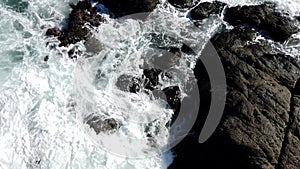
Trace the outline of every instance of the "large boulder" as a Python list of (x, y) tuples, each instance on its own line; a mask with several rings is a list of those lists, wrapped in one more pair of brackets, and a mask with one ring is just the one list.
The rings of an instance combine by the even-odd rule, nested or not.
[(154, 10), (159, 2), (159, 0), (98, 0), (98, 2), (102, 4), (107, 8), (113, 13), (114, 13), (115, 17), (119, 17), (132, 14), (144, 12), (150, 12)]
[(297, 33), (300, 29), (295, 25), (297, 20), (292, 20), (289, 16), (285, 16), (279, 12), (277, 12), (274, 5), (266, 4), (261, 5), (243, 6), (232, 7), (227, 9), (225, 13), (224, 20), (235, 26), (242, 25), (256, 29), (259, 32), (265, 37), (273, 39), (274, 41), (283, 42), (289, 38), (292, 34)]
[[(203, 124), (203, 118), (202, 114), (197, 120), (196, 126), (192, 131), (194, 134), (187, 137), (178, 145), (174, 149), (177, 156), (174, 162), (169, 168), (172, 169), (186, 167), (194, 169), (194, 166), (208, 166), (213, 169), (222, 168), (241, 169), (239, 168), (250, 169), (256, 168), (263, 169), (276, 169), (299, 168), (300, 152), (298, 148), (300, 143), (299, 124), (300, 113), (299, 106), (299, 86), (295, 85), (300, 76), (300, 66), (299, 61), (278, 51), (276, 52), (267, 44), (262, 44), (255, 42), (256, 32), (252, 30), (238, 27), (230, 31), (215, 36), (212, 41), (218, 53), (223, 64), (227, 80), (227, 96), (226, 105), (223, 118), (215, 134), (205, 143), (201, 145), (197, 142), (197, 137)], [(203, 65), (198, 63), (195, 69), (195, 74), (197, 78), (202, 77), (199, 80), (202, 85), (210, 81), (205, 76)], [(207, 92), (210, 92), (210, 88), (206, 87)], [(204, 53), (201, 57), (206, 57)], [(206, 108), (208, 106), (200, 104)]]
[(201, 20), (206, 18), (213, 14), (220, 14), (226, 5), (227, 4), (217, 1), (215, 1), (211, 3), (209, 2), (205, 2), (201, 3), (197, 6), (191, 10), (190, 15), (193, 20)]

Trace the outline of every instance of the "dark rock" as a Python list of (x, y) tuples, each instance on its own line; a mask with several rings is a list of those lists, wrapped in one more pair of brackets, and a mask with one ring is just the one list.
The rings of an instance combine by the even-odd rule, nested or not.
[(78, 42), (83, 40), (87, 40), (90, 36), (90, 30), (84, 25), (88, 24), (96, 27), (100, 25), (104, 20), (102, 16), (97, 13), (97, 9), (91, 5), (90, 1), (88, 0), (83, 0), (85, 1), (80, 1), (76, 4), (78, 5), (70, 4), (73, 10), (70, 12), (67, 28), (61, 31), (60, 31), (55, 28), (48, 29), (46, 35), (52, 35), (57, 36), (60, 41), (60, 46), (67, 46), (70, 44), (74, 44)]
[(44, 62), (47, 62), (49, 60), (49, 56), (48, 55), (44, 57)]
[(57, 28), (51, 28), (46, 31), (46, 36), (61, 36), (62, 34), (62, 32)]
[(177, 86), (169, 86), (171, 87), (164, 88), (163, 90), (164, 94), (165, 92), (166, 100), (171, 108), (174, 112), (174, 116), (173, 114), (170, 124), (171, 125), (172, 125), (176, 119), (180, 111), (181, 103), (181, 92), (179, 87)]
[(184, 44), (183, 44), (181, 48), (181, 50), (182, 52), (187, 54), (190, 55), (196, 55), (196, 53), (192, 50), (194, 49), (191, 49), (188, 45)]
[(204, 2), (199, 4), (198, 6), (191, 10), (190, 15), (193, 20), (201, 20), (207, 18), (212, 14), (220, 14), (226, 5), (227, 4), (217, 1), (215, 1), (211, 3), (209, 2)]
[(105, 119), (95, 115), (90, 115), (92, 116), (87, 117), (87, 119), (86, 123), (98, 134), (101, 132), (114, 132), (116, 130), (120, 128), (121, 124), (116, 120), (112, 118), (107, 118)]
[(295, 86), (294, 91), (295, 96), (296, 95), (300, 95), (300, 79), (298, 79)]
[(142, 85), (142, 83), (140, 79), (139, 78), (128, 75), (121, 75), (117, 80), (116, 85), (120, 90), (128, 92), (135, 93), (140, 92)]
[[(279, 52), (275, 52), (267, 43), (261, 44), (253, 41), (256, 35), (252, 30), (237, 27), (229, 32), (222, 33), (214, 37), (212, 41), (218, 53), (223, 64), (227, 80), (227, 96), (226, 105), (223, 118), (217, 130), (211, 138), (205, 144), (199, 144), (197, 141), (200, 130), (203, 123), (203, 116), (198, 116), (196, 124), (189, 136), (173, 149), (177, 155), (174, 162), (169, 168), (173, 169), (185, 167), (195, 169), (201, 166), (209, 166), (209, 168), (254, 169), (252, 168), (271, 169), (299, 168), (299, 145), (300, 143), (299, 110), (300, 101), (297, 94), (295, 85), (300, 76), (300, 66), (298, 60)], [(203, 83), (209, 80), (202, 75), (203, 69), (195, 67), (196, 78)]]
[(166, 96), (167, 101), (170, 106), (174, 111), (175, 112), (179, 112), (180, 110), (181, 96), (181, 92), (179, 87), (177, 86), (172, 86), (168, 87), (163, 89), (163, 90)]
[(263, 5), (247, 6), (239, 6), (226, 9), (225, 13), (224, 20), (235, 26), (238, 25), (242, 25), (256, 29), (259, 32), (265, 37), (273, 39), (274, 41), (283, 42), (289, 38), (293, 34), (298, 32), (300, 28), (297, 28), (295, 24), (296, 22), (288, 17), (276, 11), (274, 5), (264, 4)]
[(193, 3), (193, 1), (191, 0), (168, 0), (169, 3), (174, 6), (180, 8), (188, 8), (192, 7)]
[[(282, 145), (280, 157), (278, 159), (278, 164), (276, 165), (276, 169), (298, 169), (300, 166), (300, 162), (299, 164), (300, 158), (300, 150), (299, 152), (300, 141), (300, 96), (298, 92), (293, 94), (291, 102), (291, 110), (289, 119), (289, 123), (285, 131), (285, 136), (284, 141)], [(296, 85), (295, 90), (295, 91), (299, 91), (299, 86)], [(299, 81), (298, 79), (297, 84)]]
[(102, 4), (107, 8), (113, 13), (115, 14), (115, 17), (120, 17), (126, 15), (134, 14), (144, 12), (150, 12), (154, 10), (156, 6), (159, 2), (159, 0), (98, 0), (98, 2)]
[(296, 16), (296, 18), (299, 22), (300, 20), (300, 16)]
[(145, 80), (145, 85), (144, 85), (146, 89), (153, 90), (159, 83), (159, 75), (162, 71), (158, 69), (153, 68), (151, 69), (144, 69), (143, 73), (146, 79)]

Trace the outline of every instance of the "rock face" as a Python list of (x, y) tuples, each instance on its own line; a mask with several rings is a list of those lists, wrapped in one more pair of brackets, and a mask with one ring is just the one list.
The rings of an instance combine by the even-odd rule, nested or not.
[(193, 1), (191, 0), (168, 0), (169, 3), (174, 6), (180, 8), (188, 8), (192, 6), (193, 5)]
[(98, 0), (98, 2), (102, 4), (107, 8), (113, 13), (115, 14), (115, 17), (120, 17), (126, 15), (144, 12), (149, 12), (153, 11), (156, 6), (159, 2), (159, 0)]
[(196, 20), (200, 20), (204, 19), (208, 17), (212, 14), (217, 14), (221, 13), (224, 8), (226, 4), (221, 2), (215, 1), (211, 3), (209, 2), (200, 3), (198, 6), (191, 10), (190, 15), (192, 19)]
[(240, 6), (236, 7), (228, 8), (225, 13), (224, 19), (228, 22), (233, 25), (242, 25), (256, 29), (260, 31), (263, 36), (268, 37), (274, 40), (279, 42), (283, 42), (289, 38), (293, 34), (298, 32), (299, 28), (295, 24), (295, 20), (292, 20), (288, 17), (283, 15), (275, 10), (275, 6), (264, 4), (263, 5), (249, 6)]
[[(223, 119), (216, 132), (208, 142), (202, 145), (198, 144), (196, 138), (188, 137), (174, 149), (180, 159), (176, 160), (169, 168), (179, 168), (187, 165), (210, 166), (209, 168), (227, 168), (236, 169), (240, 168), (249, 169), (257, 168), (264, 169), (274, 169), (299, 168), (300, 151), (299, 150), (299, 120), (300, 116), (299, 111), (299, 91), (298, 86), (295, 85), (300, 76), (300, 63), (294, 59), (279, 52), (275, 52), (266, 44), (258, 44), (253, 41), (257, 33), (248, 29), (237, 27), (231, 31), (217, 35), (212, 40), (213, 44), (218, 52), (224, 67), (227, 79), (228, 91), (225, 110)], [(203, 77), (201, 70), (201, 65), (197, 64), (195, 71), (196, 77)], [(193, 151), (199, 152), (196, 157), (188, 155)], [(201, 119), (197, 119), (197, 123), (201, 123)], [(199, 129), (194, 128), (194, 131), (199, 132)], [(201, 80), (204, 85), (205, 78)], [(179, 155), (184, 152), (184, 155)]]
[(57, 28), (52, 28), (47, 30), (46, 35), (49, 36), (57, 36), (60, 41), (60, 46), (67, 46), (70, 44), (74, 44), (82, 40), (86, 40), (89, 38), (90, 34), (90, 30), (85, 25), (87, 24), (93, 26), (99, 26), (102, 21), (103, 23), (104, 19), (101, 15), (97, 14), (96, 8), (92, 7), (91, 2), (90, 4), (89, 0), (85, 0), (83, 1), (79, 1), (77, 5), (70, 4), (73, 10), (69, 16), (68, 24), (66, 29), (62, 30), (58, 30)]

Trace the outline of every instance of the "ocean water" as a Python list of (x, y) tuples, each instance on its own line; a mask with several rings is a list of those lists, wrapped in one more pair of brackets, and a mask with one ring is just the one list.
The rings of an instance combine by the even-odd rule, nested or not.
[[(155, 60), (163, 51), (148, 46), (166, 46), (170, 45), (179, 47), (180, 43), (187, 43), (199, 54), (206, 43), (214, 33), (218, 31), (223, 23), (221, 18), (214, 16), (204, 20), (200, 28), (195, 28), (187, 16), (187, 10), (177, 10), (163, 1), (154, 12), (150, 14), (146, 20), (122, 19), (114, 20), (109, 19), (97, 28), (92, 28), (93, 38), (90, 44), (100, 44), (101, 51), (95, 52), (81, 43), (67, 47), (51, 49), (45, 44), (58, 44), (57, 39), (44, 37), (47, 29), (51, 27), (63, 27), (70, 10), (69, 3), (77, 0), (23, 0), (0, 0), (0, 127), (0, 168), (7, 169), (47, 168), (97, 169), (141, 169), (165, 169), (174, 160), (174, 154), (163, 147), (170, 141), (168, 128), (165, 124), (169, 122), (173, 112), (164, 100), (155, 98), (150, 94), (146, 92), (135, 94), (122, 91), (116, 84), (120, 76), (125, 75), (141, 78), (144, 68), (153, 66)], [(198, 55), (184, 54), (177, 64), (169, 67), (155, 63), (175, 77), (171, 79), (160, 78), (159, 89), (175, 85), (180, 87), (182, 97), (189, 97), (190, 86), (195, 82), (192, 70)], [(114, 118), (121, 124), (120, 129), (114, 132), (97, 134), (85, 123), (88, 116), (95, 114), (107, 119)], [(278, 4), (278, 10), (284, 10), (292, 15), (300, 15), (300, 0), (272, 0)], [(299, 57), (299, 43), (290, 43), (282, 44), (273, 43), (274, 47), (284, 51), (294, 57)], [(243, 4), (258, 4), (264, 2), (256, 0), (220, 0), (233, 6)], [(70, 49), (81, 50), (76, 59), (68, 59), (68, 53)], [(155, 133), (151, 141), (146, 137), (145, 129), (151, 122), (150, 132)], [(158, 41), (149, 40), (149, 36), (154, 34), (159, 35)], [(43, 61), (46, 56), (50, 57), (48, 61)], [(176, 40), (170, 41), (168, 36)], [(300, 36), (294, 35), (295, 39)]]

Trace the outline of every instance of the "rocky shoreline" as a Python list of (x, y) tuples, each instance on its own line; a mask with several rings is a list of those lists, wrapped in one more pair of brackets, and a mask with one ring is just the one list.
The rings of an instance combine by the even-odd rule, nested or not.
[[(272, 48), (271, 44), (266, 40), (256, 41), (257, 36), (262, 36), (275, 42), (282, 43), (290, 40), (292, 35), (299, 32), (299, 18), (293, 18), (285, 14), (278, 12), (273, 4), (267, 4), (247, 6), (228, 7), (223, 3), (216, 1), (212, 3), (204, 2), (192, 8), (193, 4), (190, 0), (169, 0), (171, 4), (178, 8), (190, 8), (190, 16), (192, 20), (201, 20), (213, 15), (224, 15), (224, 21), (233, 26), (233, 30), (224, 30), (214, 36), (211, 40), (217, 51), (223, 64), (227, 80), (227, 98), (223, 119), (214, 135), (205, 144), (199, 144), (197, 139), (206, 118), (205, 112), (208, 112), (211, 93), (209, 78), (200, 60), (193, 71), (198, 80), (198, 85), (200, 90), (201, 102), (200, 110), (201, 114), (189, 135), (173, 149), (177, 157), (168, 169), (175, 169), (188, 168), (192, 169), (205, 168), (216, 169), (220, 168), (241, 169), (300, 169), (300, 61)], [(67, 27), (63, 31), (53, 27), (47, 31), (46, 36), (57, 36), (61, 46), (66, 46), (90, 38), (90, 30), (84, 25), (98, 26), (106, 20), (97, 11), (88, 0), (81, 1), (76, 5), (71, 5), (72, 9)], [(140, 12), (151, 12), (159, 2), (158, 0), (98, 0), (97, 3), (101, 3), (112, 12), (112, 16), (117, 17)], [(139, 84), (139, 77), (129, 77), (130, 86), (124, 88), (132, 93), (140, 91), (141, 85), (153, 91), (162, 71), (153, 69), (144, 69), (144, 75), (149, 83), (145, 84)], [(162, 90), (167, 96), (167, 100), (173, 110), (178, 111), (180, 104), (180, 90), (175, 86)], [(94, 122), (102, 120), (97, 119), (88, 122), (98, 133), (106, 128), (113, 129), (117, 128), (121, 125), (112, 120), (105, 122), (110, 126), (99, 125)], [(176, 53), (184, 52), (184, 48), (172, 50)]]

